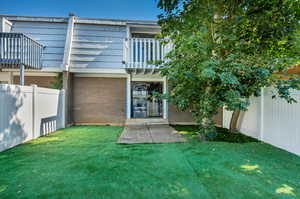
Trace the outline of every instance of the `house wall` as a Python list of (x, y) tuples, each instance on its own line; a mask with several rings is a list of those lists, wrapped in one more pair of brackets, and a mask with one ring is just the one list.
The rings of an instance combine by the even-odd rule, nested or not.
[[(123, 41), (126, 36), (126, 26), (115, 25), (85, 24), (75, 23), (72, 40), (72, 45), (70, 63), (70, 67), (74, 69), (97, 68), (107, 68), (118, 69), (122, 68), (123, 54)], [(67, 18), (64, 23), (55, 22), (49, 23), (50, 22), (18, 21), (12, 21), (13, 23), (11, 32), (18, 32), (23, 33), (45, 46), (46, 46), (43, 57), (43, 70), (61, 70), (62, 65), (68, 24), (67, 23)]]
[[(171, 104), (169, 104), (168, 109), (169, 123), (172, 124), (194, 124), (195, 122), (195, 120), (193, 118), (191, 113), (187, 111), (185, 112), (184, 112), (177, 110), (175, 106)], [(215, 115), (214, 118), (213, 118), (216, 123), (217, 126), (222, 126), (223, 118), (223, 111), (221, 108), (218, 113), (218, 114)]]
[(190, 124), (194, 123), (194, 120), (191, 113), (189, 112), (184, 112), (177, 110), (175, 106), (171, 104), (169, 104), (168, 109), (168, 119), (170, 124)]
[(11, 84), (13, 79), (12, 77), (12, 73), (10, 72), (0, 72), (0, 83), (6, 83)]
[(115, 124), (117, 125), (124, 124), (125, 120), (126, 94), (126, 78), (114, 78), (92, 77), (77, 77), (75, 76), (73, 80), (73, 119), (75, 124)]
[(70, 64), (72, 68), (122, 68), (123, 54), (123, 40), (126, 35), (126, 27), (124, 26), (100, 25), (82, 24), (75, 24), (74, 27), (73, 39), (71, 55), (71, 64)]
[[(54, 82), (56, 81), (54, 76), (26, 76), (25, 75), (24, 80), (25, 85), (30, 85), (34, 84), (40, 87), (49, 88), (51, 88)], [(13, 84), (19, 84), (20, 80), (19, 76), (14, 76), (13, 80)]]
[(218, 112), (213, 118), (217, 126), (222, 127), (223, 121), (223, 110), (221, 107)]
[[(125, 21), (112, 21), (107, 24), (102, 20), (91, 20), (75, 17), (74, 22), (73, 35), (71, 40), (70, 72), (72, 72), (71, 77), (78, 72), (99, 74), (110, 73), (117, 73), (125, 76), (125, 71), (122, 64), (124, 51), (123, 43), (128, 31)], [(70, 113), (67, 122), (84, 123), (123, 123), (125, 119), (124, 117), (126, 96), (125, 83), (125, 78), (91, 78), (75, 77), (68, 80), (68, 87), (66, 91), (68, 98)], [(68, 26), (68, 18), (18, 17), (10, 17), (9, 19), (13, 24), (11, 32), (20, 32), (25, 34), (37, 41), (46, 47), (44, 51), (43, 60), (43, 71), (62, 71), (62, 67)], [(189, 123), (193, 122), (193, 118), (189, 112), (178, 112), (171, 104), (168, 110), (170, 123)], [(39, 77), (26, 75), (25, 78), (25, 85), (36, 84), (39, 86), (49, 88), (56, 78), (43, 76)], [(159, 27), (152, 22), (148, 27), (144, 25), (130, 28), (132, 32), (159, 32)], [(19, 84), (19, 75), (13, 78), (15, 84)], [(217, 124), (221, 123), (222, 119), (218, 114), (216, 117)], [(102, 110), (103, 104), (109, 108), (103, 109)], [(109, 116), (106, 111), (114, 114)], [(101, 92), (107, 93), (105, 97)], [(88, 102), (85, 103), (86, 98)], [(113, 92), (118, 91), (118, 93)]]
[(52, 22), (54, 23), (42, 22), (35, 22), (17, 21), (13, 21), (12, 20), (13, 24), (11, 32), (23, 33), (35, 40), (46, 47), (44, 50), (42, 59), (43, 65), (43, 70), (61, 70), (61, 67), (63, 59), (64, 50), (67, 28), (67, 23), (60, 23)]
[(73, 113), (72, 109), (73, 105), (73, 81), (74, 74), (67, 71), (64, 71), (63, 74), (63, 88), (65, 91), (65, 102), (66, 106), (65, 107), (65, 115), (66, 125), (69, 126), (73, 124), (74, 123), (73, 118)]

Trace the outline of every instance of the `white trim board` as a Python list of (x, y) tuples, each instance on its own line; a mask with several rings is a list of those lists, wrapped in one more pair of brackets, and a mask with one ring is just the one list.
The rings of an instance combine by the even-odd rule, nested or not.
[(165, 78), (159, 75), (132, 75), (132, 79), (130, 80), (135, 81), (142, 81), (155, 82), (159, 81), (160, 82), (164, 82), (165, 80), (163, 79)]
[(151, 28), (149, 27), (153, 28), (157, 28), (160, 29), (161, 27), (157, 24), (146, 24), (148, 25), (140, 24), (136, 24), (126, 23), (130, 26), (128, 27), (141, 28)]
[[(116, 25), (123, 26), (127, 24), (129, 24), (135, 26), (158, 26), (157, 21), (145, 20), (133, 20), (119, 19), (121, 20), (116, 19), (112, 19), (92, 18), (86, 18), (76, 17), (76, 19), (75, 23), (88, 24), (95, 24)], [(67, 23), (69, 18), (67, 17), (59, 17), (31, 16), (26, 16), (6, 15), (0, 15), (0, 17), (4, 17), (12, 21), (18, 21), (39, 22), (60, 23)]]
[(163, 82), (165, 81), (163, 76), (162, 76), (158, 74), (154, 75), (148, 74), (149, 75), (138, 74), (136, 75), (132, 74), (131, 82), (132, 81), (141, 81), (156, 82)]
[[(40, 70), (34, 69), (27, 69), (26, 68), (25, 73), (28, 72), (36, 72), (45, 73), (50, 72), (48, 73), (55, 72), (61, 72), (63, 71), (59, 68), (47, 68), (47, 67)], [(3, 72), (17, 72), (20, 70), (15, 68), (13, 69), (2, 69)]]
[(54, 68), (54, 67), (49, 68), (51, 67), (45, 67), (43, 68), (39, 71), (44, 72), (62, 72), (62, 69), (59, 67), (55, 68), (57, 67)]
[[(36, 76), (49, 77), (47, 76), (55, 77), (59, 74), (58, 73), (54, 73), (38, 72), (26, 72), (25, 70), (25, 76)], [(12, 72), (13, 76), (18, 76), (20, 75), (19, 72), (13, 72), (13, 74)]]
[(142, 78), (132, 77), (132, 80), (130, 81), (134, 81), (147, 82), (164, 82), (164, 79), (160, 78)]
[(126, 75), (127, 74), (125, 70), (126, 69), (117, 69), (101, 68), (74, 68), (70, 67), (69, 70), (69, 72), (78, 73), (106, 73), (111, 74), (109, 73), (116, 74), (122, 74)]
[(68, 71), (69, 69), (71, 56), (72, 48), (72, 43), (74, 30), (74, 26), (75, 16), (70, 16), (68, 22), (68, 24), (66, 36), (64, 48), (64, 52), (63, 57), (62, 67), (64, 71)]
[(115, 78), (127, 78), (127, 75), (125, 74), (108, 73), (107, 73), (76, 73), (75, 72), (74, 77), (100, 77)]

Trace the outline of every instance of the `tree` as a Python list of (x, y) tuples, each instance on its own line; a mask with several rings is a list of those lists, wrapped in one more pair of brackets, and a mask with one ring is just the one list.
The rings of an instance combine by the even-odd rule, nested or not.
[(53, 83), (52, 81), (51, 88), (56, 89), (62, 89), (63, 81), (63, 75), (64, 74), (60, 73), (55, 77), (55, 79)]
[(162, 74), (168, 77), (170, 84), (170, 93), (164, 97), (177, 106), (181, 110), (190, 110), (199, 124), (199, 133), (210, 133), (216, 130), (212, 119), (220, 107), (224, 107), (228, 110), (234, 111), (231, 124), (231, 131), (234, 131), (240, 111), (246, 111), (249, 104), (249, 97), (254, 96), (260, 96), (261, 88), (273, 86), (277, 91), (273, 96), (283, 98), (290, 103), (295, 102), (290, 93), (290, 89), (300, 89), (298, 77), (290, 76), (284, 80), (288, 68), (298, 63), (300, 50), (299, 40), (300, 0), (169, 0), (160, 0), (157, 5), (164, 13), (158, 17), (162, 30), (161, 37), (172, 43), (173, 48), (167, 57), (166, 67), (162, 70)]

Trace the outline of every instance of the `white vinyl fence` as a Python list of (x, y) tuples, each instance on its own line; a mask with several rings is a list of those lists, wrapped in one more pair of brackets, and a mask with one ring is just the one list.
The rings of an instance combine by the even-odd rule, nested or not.
[(64, 91), (60, 90), (36, 87), (36, 85), (28, 86), (23, 86), (4, 84), (0, 84), (0, 151), (2, 151), (15, 146), (19, 144), (53, 132), (58, 129), (63, 128), (65, 124), (64, 105)]
[[(258, 98), (254, 97), (250, 99), (251, 104), (247, 112), (242, 113), (238, 123), (238, 127), (241, 133), (248, 135), (275, 146), (286, 150), (293, 153), (300, 155), (300, 91), (292, 90), (292, 95), (299, 103), (288, 104), (285, 100), (278, 98), (272, 100), (272, 95), (273, 91), (270, 87), (262, 90), (262, 96)], [(232, 112), (224, 110), (223, 119), (223, 127), (228, 128)]]

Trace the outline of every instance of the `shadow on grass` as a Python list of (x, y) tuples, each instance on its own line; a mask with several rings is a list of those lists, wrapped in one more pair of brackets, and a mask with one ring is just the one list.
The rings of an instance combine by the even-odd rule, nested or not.
[[(261, 142), (260, 141), (256, 139), (245, 135), (240, 133), (230, 133), (228, 129), (219, 127), (216, 127), (216, 131), (212, 136), (211, 135), (209, 140), (211, 141), (220, 142), (239, 143), (259, 142)], [(184, 135), (190, 139), (191, 140), (198, 140), (198, 126), (194, 125), (174, 125), (173, 128), (174, 128), (180, 133), (178, 134)]]

